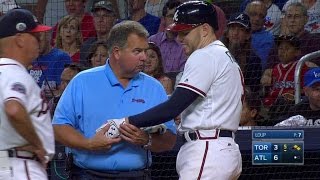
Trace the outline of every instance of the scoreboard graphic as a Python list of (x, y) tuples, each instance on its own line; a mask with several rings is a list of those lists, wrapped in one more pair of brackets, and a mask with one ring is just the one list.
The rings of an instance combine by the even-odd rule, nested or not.
[(252, 130), (252, 164), (255, 165), (304, 165), (304, 130)]

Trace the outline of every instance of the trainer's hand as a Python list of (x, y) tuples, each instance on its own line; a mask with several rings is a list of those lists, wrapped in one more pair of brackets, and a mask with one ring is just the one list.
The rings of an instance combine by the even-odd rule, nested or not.
[(136, 126), (126, 123), (122, 124), (121, 124), (119, 129), (120, 131), (120, 137), (126, 141), (133, 144), (142, 146), (143, 145), (147, 144), (149, 138), (148, 133), (147, 133), (141, 129), (136, 127)]
[(120, 135), (119, 128), (121, 124), (125, 123), (125, 118), (120, 118), (122, 119), (111, 119), (107, 120), (107, 122), (98, 128), (96, 131), (97, 132), (99, 131), (107, 125), (110, 125), (110, 127), (106, 133), (104, 134), (108, 137), (112, 138), (119, 137)]
[(106, 124), (105, 126), (98, 131), (96, 132), (95, 136), (90, 139), (89, 140), (89, 149), (92, 150), (109, 150), (112, 146), (112, 145), (120, 142), (121, 140), (121, 138), (119, 137), (112, 138), (108, 137), (105, 135), (109, 129), (110, 128), (110, 124)]

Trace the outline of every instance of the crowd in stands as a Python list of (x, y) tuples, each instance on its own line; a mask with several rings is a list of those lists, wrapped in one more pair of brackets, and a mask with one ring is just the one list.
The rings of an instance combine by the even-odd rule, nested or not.
[[(320, 0), (244, 0), (238, 3), (238, 11), (227, 14), (223, 12), (230, 12), (226, 6), (218, 6), (214, 4), (219, 21), (219, 30), (215, 33), (230, 51), (230, 56), (234, 56), (242, 71), (247, 89), (246, 99), (244, 103), (243, 114), (240, 125), (244, 126), (261, 125), (274, 125), (278, 122), (294, 115), (302, 115), (308, 119), (312, 119), (311, 125), (320, 125), (320, 78), (319, 72), (320, 58), (316, 58), (305, 63), (301, 68), (301, 75), (302, 103), (295, 105), (295, 85), (294, 77), (299, 59), (305, 55), (320, 50)], [(14, 8), (27, 8), (34, 12), (38, 19), (44, 23), (53, 26), (53, 31), (49, 33), (42, 33), (40, 40), (40, 55), (28, 70), (49, 99), (59, 97), (66, 85), (76, 73), (82, 70), (104, 65), (108, 62), (108, 55), (113, 52), (108, 52), (107, 41), (109, 32), (113, 25), (126, 20), (132, 20), (141, 23), (149, 33), (149, 49), (146, 53), (145, 67), (144, 72), (157, 79), (164, 87), (169, 96), (174, 90), (175, 84), (178, 73), (182, 72), (187, 58), (184, 52), (184, 47), (176, 38), (177, 34), (169, 31), (165, 28), (173, 22), (175, 9), (186, 0), (66, 0), (62, 1), (40, 0), (29, 1), (25, 0), (9, 0), (0, 2), (0, 15), (5, 13)]]

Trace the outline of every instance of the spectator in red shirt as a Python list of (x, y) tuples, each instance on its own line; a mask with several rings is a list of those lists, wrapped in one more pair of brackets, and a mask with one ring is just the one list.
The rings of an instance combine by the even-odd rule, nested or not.
[[(91, 14), (85, 12), (85, 8), (86, 0), (65, 0), (65, 5), (68, 15), (71, 15), (77, 17), (80, 23), (80, 28), (82, 35), (82, 37), (84, 41), (91, 37), (95, 37), (96, 35), (96, 31), (94, 25), (93, 16), (92, 18)], [(54, 41), (56, 37), (57, 28), (58, 22), (53, 28), (52, 40), (52, 44), (53, 46), (56, 42)]]

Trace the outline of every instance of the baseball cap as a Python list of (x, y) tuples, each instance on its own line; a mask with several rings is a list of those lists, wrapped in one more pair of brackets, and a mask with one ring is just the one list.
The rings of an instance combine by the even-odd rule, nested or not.
[(17, 8), (19, 7), (14, 0), (0, 0), (0, 12), (3, 14), (7, 13), (8, 11), (12, 9)]
[(304, 86), (310, 87), (316, 83), (320, 83), (320, 67), (316, 67), (318, 68), (313, 68), (307, 71), (304, 75)]
[(288, 42), (292, 45), (297, 48), (300, 48), (300, 44), (301, 44), (299, 39), (297, 37), (289, 35), (279, 35), (281, 36), (277, 36), (275, 39), (276, 44), (279, 46), (280, 43), (283, 42)]
[(3, 38), (15, 35), (15, 34), (19, 33), (34, 32), (34, 33), (38, 32), (42, 32), (50, 30), (51, 28), (50, 26), (40, 25), (38, 21), (34, 15), (29, 11), (25, 9), (15, 9), (8, 11), (6, 14), (1, 17), (0, 22), (0, 38)]
[(218, 25), (216, 12), (214, 7), (209, 3), (205, 1), (188, 1), (178, 6), (173, 17), (174, 23), (170, 24), (167, 28), (167, 30), (176, 32), (180, 31), (189, 30), (201, 25), (205, 23), (207, 23), (215, 29), (213, 30), (218, 30)]
[(232, 15), (229, 20), (227, 24), (227, 26), (228, 26), (232, 24), (239, 24), (246, 28), (245, 29), (249, 30), (251, 29), (251, 25), (249, 16), (247, 14), (243, 13), (239, 13)]
[(92, 10), (90, 11), (94, 12), (98, 9), (105, 9), (109, 11), (114, 12), (114, 9), (112, 3), (108, 0), (97, 0), (99, 1), (95, 1), (92, 7)]

